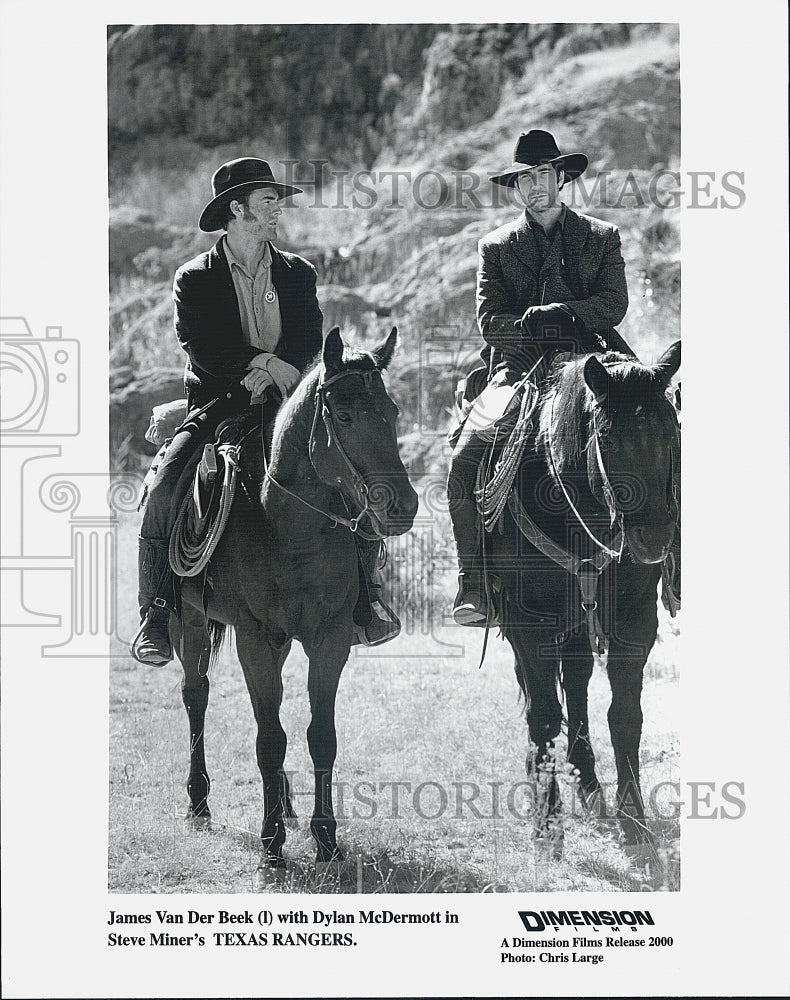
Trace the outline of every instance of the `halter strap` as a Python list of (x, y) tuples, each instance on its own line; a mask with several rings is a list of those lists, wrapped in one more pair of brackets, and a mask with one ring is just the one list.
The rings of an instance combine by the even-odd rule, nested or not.
[(612, 559), (620, 561), (623, 554), (625, 542), (625, 534), (623, 528), (623, 515), (617, 512), (613, 490), (606, 474), (600, 450), (597, 428), (594, 417), (594, 424), (593, 435), (595, 440), (597, 461), (604, 483), (604, 492), (609, 510), (612, 528), (616, 523), (619, 528), (620, 547), (618, 552), (608, 547), (596, 537), (586, 523), (574, 504), (561, 477), (554, 458), (551, 430), (553, 425), (555, 396), (551, 404), (551, 418), (549, 430), (547, 437), (547, 454), (552, 475), (559, 486), (570, 509), (585, 532), (595, 545)]
[[(597, 587), (601, 574), (612, 561), (620, 556), (604, 546), (593, 558), (584, 559), (573, 554), (554, 542), (534, 521), (523, 506), (517, 491), (512, 490), (508, 499), (508, 506), (518, 529), (535, 548), (577, 579), (580, 590), (582, 608), (586, 617), (589, 641), (592, 651), (601, 655), (605, 650), (606, 640), (597, 611)], [(623, 549), (624, 535), (621, 530), (619, 537), (621, 554)]]
[[(265, 477), (279, 490), (308, 508), (332, 521), (335, 526), (339, 524), (369, 540), (379, 540), (384, 537), (371, 517), (368, 487), (348, 456), (335, 430), (332, 414), (325, 396), (327, 387), (345, 377), (352, 375), (361, 375), (368, 387), (374, 374), (381, 375), (377, 368), (366, 371), (343, 371), (327, 379), (319, 378), (315, 394), (315, 404), (311, 436), (311, 441), (315, 434), (319, 412), (326, 428), (329, 448), (334, 447), (348, 470), (351, 480), (351, 485), (362, 508), (357, 515), (350, 518), (319, 508), (281, 484), (271, 473), (264, 447), (263, 454)], [(367, 515), (372, 532), (372, 536), (360, 531), (359, 522)]]

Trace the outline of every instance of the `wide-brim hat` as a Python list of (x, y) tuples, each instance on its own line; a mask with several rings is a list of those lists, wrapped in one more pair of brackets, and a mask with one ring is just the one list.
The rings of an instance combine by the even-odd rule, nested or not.
[(212, 188), (214, 196), (203, 210), (199, 222), (199, 229), (205, 232), (212, 232), (224, 228), (229, 202), (244, 193), (262, 187), (270, 187), (276, 191), (280, 199), (301, 193), (303, 189), (276, 181), (268, 162), (257, 158), (245, 157), (230, 161), (219, 167), (212, 177)]
[(548, 163), (563, 168), (567, 180), (573, 180), (580, 176), (588, 166), (588, 157), (581, 153), (562, 154), (558, 147), (554, 138), (548, 131), (534, 129), (520, 135), (515, 145), (513, 163), (508, 169), (489, 178), (492, 183), (511, 188), (516, 182), (519, 175), (537, 166)]

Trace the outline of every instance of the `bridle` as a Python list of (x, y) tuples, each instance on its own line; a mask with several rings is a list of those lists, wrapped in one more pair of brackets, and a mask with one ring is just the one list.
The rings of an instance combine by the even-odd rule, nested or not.
[[(560, 488), (570, 510), (598, 550), (592, 557), (583, 558), (570, 552), (552, 540), (535, 522), (524, 507), (516, 490), (511, 491), (508, 500), (509, 509), (520, 532), (545, 556), (577, 578), (580, 590), (581, 604), (585, 615), (589, 640), (592, 651), (599, 654), (604, 652), (607, 641), (598, 616), (597, 588), (601, 575), (612, 561), (621, 562), (626, 543), (623, 512), (618, 509), (615, 494), (603, 460), (598, 419), (598, 413), (606, 400), (596, 396), (593, 412), (592, 433), (588, 447), (593, 447), (604, 501), (609, 513), (611, 529), (618, 528), (611, 547), (600, 541), (593, 533), (576, 507), (562, 479), (555, 459), (551, 430), (553, 426), (553, 401), (546, 446), (548, 464), (553, 478)], [(674, 471), (674, 451), (670, 446), (670, 468), (667, 504), (670, 515), (677, 521), (679, 493)]]
[[(618, 508), (615, 493), (608, 475), (602, 453), (599, 423), (599, 415), (606, 402), (605, 398), (595, 396), (592, 414), (592, 431), (588, 446), (593, 451), (604, 503), (608, 511), (611, 529), (617, 528), (620, 541), (619, 550), (616, 551), (602, 543), (592, 532), (575, 506), (563, 482), (554, 457), (554, 451), (550, 431), (547, 437), (547, 456), (552, 476), (560, 488), (569, 507), (585, 532), (595, 545), (611, 558), (619, 562), (622, 558), (626, 541), (624, 523), (625, 517), (623, 512)], [(676, 523), (678, 519), (679, 503), (679, 487), (675, 474), (675, 461), (674, 446), (669, 446), (669, 468), (666, 503), (668, 519)], [(677, 420), (674, 409), (670, 406), (674, 425), (673, 429), (677, 438)], [(553, 426), (553, 399), (551, 427)]]
[[(331, 521), (334, 526), (341, 525), (369, 540), (379, 540), (385, 537), (371, 514), (369, 488), (349, 457), (335, 428), (334, 417), (327, 398), (328, 388), (337, 381), (352, 375), (362, 377), (365, 388), (369, 389), (375, 376), (382, 379), (378, 368), (365, 371), (353, 370), (343, 371), (327, 379), (324, 372), (320, 377), (316, 388), (314, 414), (310, 438), (311, 463), (319, 478), (325, 485), (332, 486), (340, 492), (342, 501), (349, 513), (343, 490), (353, 495), (360, 509), (356, 515), (349, 517), (315, 506), (277, 481), (271, 473), (264, 448), (264, 465), (265, 477), (283, 493)], [(338, 456), (348, 479), (341, 475), (334, 476), (330, 482), (316, 466), (312, 453), (318, 427), (319, 413), (326, 431), (328, 448)], [(360, 523), (366, 516), (369, 522), (371, 535), (360, 529)]]
[(600, 550), (611, 559), (620, 562), (624, 551), (625, 543), (624, 514), (618, 510), (614, 490), (609, 479), (602, 456), (598, 423), (598, 414), (601, 400), (596, 397), (593, 413), (591, 443), (594, 447), (597, 466), (601, 480), (603, 497), (609, 513), (611, 528), (618, 527), (619, 549), (616, 550), (606, 545), (597, 538), (577, 509), (563, 481), (555, 460), (551, 431), (553, 424), (554, 399), (552, 399), (552, 410), (546, 450), (552, 476), (559, 486), (570, 509), (587, 535)]

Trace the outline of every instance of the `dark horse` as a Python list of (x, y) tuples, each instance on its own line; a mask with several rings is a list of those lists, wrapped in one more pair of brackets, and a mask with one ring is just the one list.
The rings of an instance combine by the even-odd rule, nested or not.
[(528, 771), (538, 779), (538, 834), (554, 833), (561, 844), (560, 798), (554, 770), (554, 742), (560, 734), (563, 714), (557, 687), (558, 676), (566, 701), (569, 763), (578, 773), (580, 798), (589, 807), (602, 805), (602, 793), (589, 736), (587, 690), (593, 667), (592, 646), (608, 646), (607, 666), (612, 695), (608, 718), (617, 771), (617, 812), (624, 844), (640, 851), (650, 842), (639, 779), (639, 753), (642, 725), (641, 694), (643, 669), (657, 634), (657, 589), (662, 563), (672, 543), (678, 514), (679, 429), (667, 389), (680, 364), (680, 342), (676, 342), (651, 369), (619, 353), (577, 358), (556, 365), (539, 404), (539, 430), (518, 471), (516, 498), (511, 494), (502, 529), (491, 536), (491, 569), (504, 583), (503, 630), (514, 650), (517, 679), (526, 699), (529, 736), (535, 748), (528, 757)]
[(311, 824), (319, 862), (343, 859), (337, 845), (331, 786), (336, 751), (335, 702), (340, 676), (349, 654), (353, 636), (352, 614), (359, 587), (354, 529), (374, 538), (404, 533), (411, 528), (419, 503), (400, 458), (395, 428), (398, 409), (387, 393), (380, 375), (392, 359), (398, 330), (369, 353), (347, 353), (336, 327), (325, 338), (322, 361), (309, 372), (276, 416), (268, 472), (264, 468), (259, 434), (248, 437), (240, 458), (248, 490), (238, 490), (227, 526), (210, 564), (206, 608), (201, 587), (189, 578), (182, 587), (182, 642), (179, 654), (184, 670), (182, 692), (190, 727), (189, 817), (207, 821), (209, 785), (202, 738), (210, 685), (205, 668), (213, 645), (215, 651), (227, 626), (232, 626), (257, 725), (257, 761), (263, 779), (264, 815), (261, 833), (267, 864), (281, 869), (286, 820), (294, 817), (284, 765), (287, 738), (278, 717), (283, 692), (281, 671), (294, 638), (300, 641), (309, 659), (308, 689), (312, 719), (306, 734), (315, 775), (315, 804)]

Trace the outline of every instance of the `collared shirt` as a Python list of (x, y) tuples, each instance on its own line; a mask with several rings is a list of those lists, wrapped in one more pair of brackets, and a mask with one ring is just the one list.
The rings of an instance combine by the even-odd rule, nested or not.
[(527, 225), (533, 233), (541, 260), (544, 261), (551, 246), (556, 238), (561, 235), (564, 227), (566, 216), (566, 206), (563, 204), (558, 218), (548, 233), (544, 230), (542, 225), (529, 214), (528, 210), (526, 213), (526, 219)]
[(272, 257), (270, 245), (266, 243), (262, 257), (254, 275), (233, 255), (226, 236), (223, 244), (236, 292), (245, 343), (267, 352), (274, 353), (282, 335), (282, 326), (278, 296), (272, 280)]
[(564, 227), (566, 219), (566, 206), (563, 205), (559, 217), (548, 234), (538, 222), (526, 212), (526, 223), (533, 236), (539, 264), (536, 283), (528, 305), (542, 305), (554, 302), (564, 302), (572, 300), (575, 296), (570, 288), (566, 265), (564, 242)]

